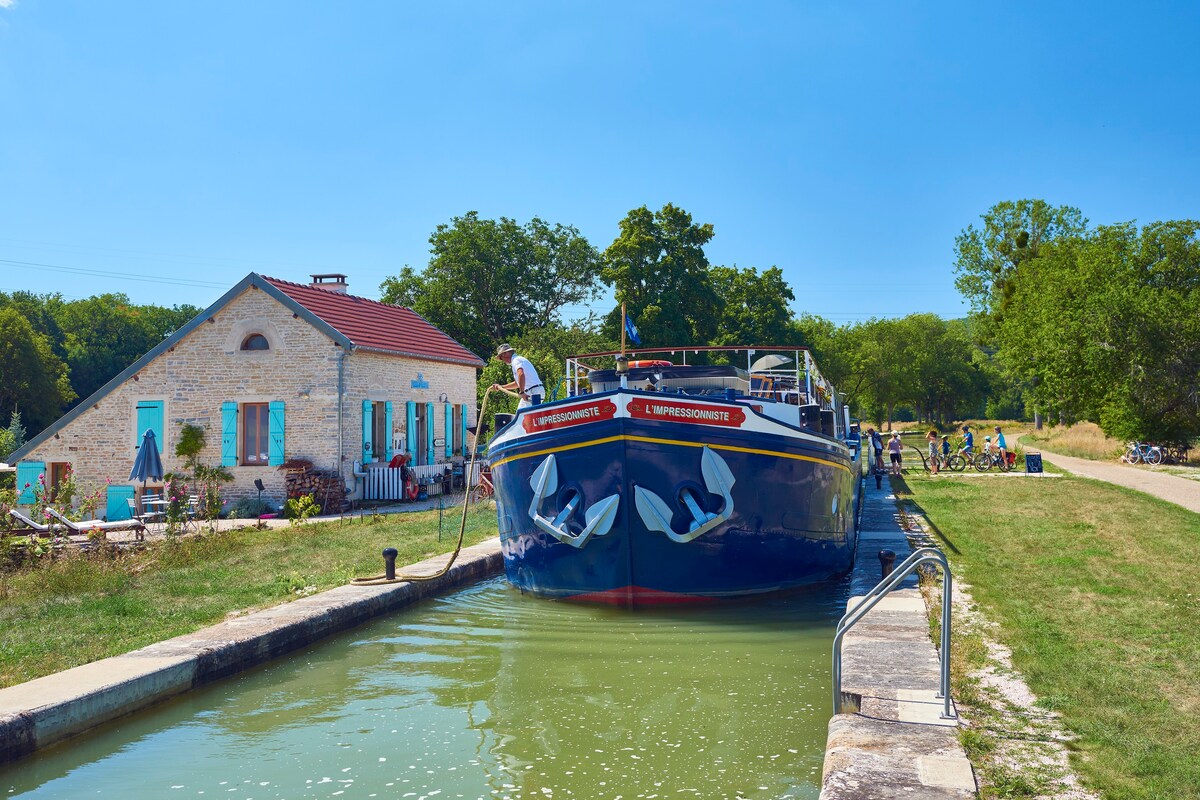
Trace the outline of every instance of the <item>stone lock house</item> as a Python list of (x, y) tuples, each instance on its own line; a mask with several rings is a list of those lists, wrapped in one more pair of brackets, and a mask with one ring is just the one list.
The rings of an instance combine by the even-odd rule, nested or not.
[(199, 463), (228, 468), (235, 480), (223, 487), (223, 497), (257, 496), (260, 480), (264, 498), (279, 503), (286, 497), (284, 462), (309, 461), (315, 468), (343, 481), (351, 497), (363, 497), (371, 471), (405, 452), (418, 472), (431, 474), (466, 452), (470, 444), (467, 428), (475, 424), (477, 371), (485, 362), (410, 309), (349, 295), (345, 274), (315, 275), (308, 285), (250, 274), (221, 298), (13, 454), (21, 503), (33, 502), (32, 490), (23, 488), (43, 477), (48, 487), (57, 484), (71, 467), (81, 495), (104, 487), (108, 520), (128, 518), (129, 504), (143, 489), (127, 480), (145, 430), (154, 430), (166, 472), (183, 470), (184, 462), (173, 454), (184, 424), (203, 427), (207, 442)]

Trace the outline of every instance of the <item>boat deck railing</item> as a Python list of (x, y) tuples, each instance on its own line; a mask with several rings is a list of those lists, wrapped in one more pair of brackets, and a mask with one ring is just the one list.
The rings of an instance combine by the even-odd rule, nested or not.
[(956, 718), (951, 708), (950, 678), (952, 576), (946, 556), (936, 548), (926, 547), (915, 551), (882, 580), (842, 617), (837, 626), (833, 646), (833, 710), (835, 715), (842, 713), (843, 695), (841, 690), (842, 678), (842, 641), (847, 632), (873, 609), (883, 598), (923, 564), (936, 563), (941, 567), (943, 575), (940, 656), (941, 681), (940, 691), (936, 696), (943, 700), (943, 720)]

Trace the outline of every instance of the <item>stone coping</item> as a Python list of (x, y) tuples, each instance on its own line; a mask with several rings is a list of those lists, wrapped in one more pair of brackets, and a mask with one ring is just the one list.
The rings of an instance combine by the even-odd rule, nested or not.
[[(843, 712), (830, 719), (820, 800), (860, 800), (881, 798), (964, 799), (977, 797), (972, 767), (957, 736), (957, 719), (942, 719), (943, 701), (936, 696), (940, 688), (940, 659), (931, 638), (924, 601), (911, 576), (867, 614), (842, 640)], [(882, 489), (865, 488), (862, 525), (851, 583), (854, 594), (847, 606), (852, 609), (881, 578), (879, 551), (886, 548), (895, 552), (897, 565), (913, 551), (896, 518), (896, 501), (887, 483)]]
[[(418, 601), (498, 574), (504, 566), (498, 537), (463, 549), (447, 574), (435, 580), (367, 586), (343, 586), (219, 623), (209, 628), (0, 690), (0, 763), (17, 759), (44, 747), (189, 690), (259, 664)], [(443, 568), (450, 556), (446, 553), (403, 569), (417, 574), (434, 573)]]

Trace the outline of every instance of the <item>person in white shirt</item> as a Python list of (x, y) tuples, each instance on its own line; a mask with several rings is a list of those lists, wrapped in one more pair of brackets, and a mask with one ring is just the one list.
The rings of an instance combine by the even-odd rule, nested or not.
[(514, 375), (514, 381), (503, 385), (493, 384), (491, 389), (501, 389), (511, 391), (516, 391), (520, 398), (518, 409), (540, 404), (544, 394), (544, 388), (535, 367), (529, 360), (517, 354), (512, 346), (508, 344), (501, 344), (497, 350), (497, 357), (512, 367)]

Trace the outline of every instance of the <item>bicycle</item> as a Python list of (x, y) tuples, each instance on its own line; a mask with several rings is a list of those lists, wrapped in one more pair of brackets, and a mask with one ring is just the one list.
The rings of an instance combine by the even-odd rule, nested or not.
[(1127, 462), (1132, 464), (1136, 464), (1142, 461), (1150, 465), (1158, 465), (1162, 463), (1163, 459), (1163, 454), (1162, 449), (1158, 446), (1134, 441), (1130, 443), (1124, 457)]
[(959, 472), (963, 471), (972, 463), (973, 455), (970, 451), (964, 450), (962, 446), (962, 440), (961, 438), (952, 443), (952, 450), (950, 454), (943, 459), (944, 467), (952, 471)]
[(479, 481), (471, 491), (470, 502), (472, 506), (491, 499), (494, 497), (494, 487), (490, 478), (490, 469), (485, 465), (480, 465)]
[(1013, 467), (1002, 455), (999, 450), (983, 451), (975, 456), (973, 463), (974, 468), (978, 471), (985, 472), (995, 467), (1004, 472), (1010, 471)]

